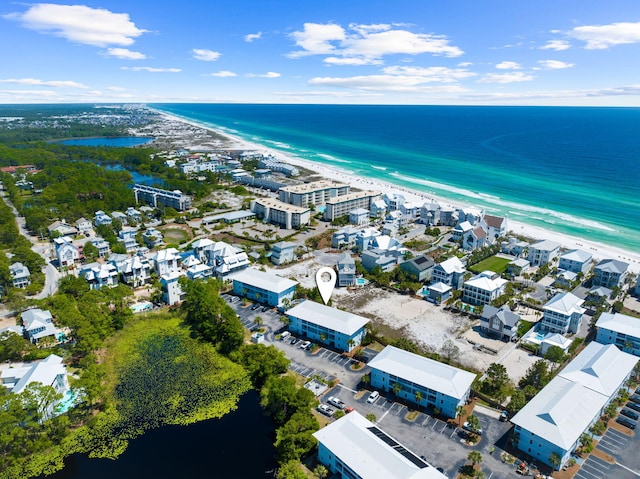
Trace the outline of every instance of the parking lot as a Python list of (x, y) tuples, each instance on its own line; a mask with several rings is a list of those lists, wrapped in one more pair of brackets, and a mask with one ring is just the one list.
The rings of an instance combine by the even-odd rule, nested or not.
[(496, 418), (476, 412), (484, 432), (475, 446), (468, 446), (462, 442), (468, 434), (455, 424), (450, 424), (419, 410), (413, 421), (405, 418), (410, 411), (408, 406), (395, 401), (392, 395), (380, 395), (372, 404), (366, 403), (370, 391), (363, 391), (362, 376), (370, 371), (366, 365), (357, 371), (350, 368), (356, 361), (339, 353), (323, 348), (313, 353), (299, 348), (300, 342), (291, 345), (291, 337), (286, 340), (276, 339), (276, 335), (286, 329), (280, 318), (280, 313), (272, 309), (263, 312), (261, 308), (252, 309), (251, 305), (243, 305), (239, 300), (233, 301), (230, 296), (227, 300), (237, 313), (244, 326), (250, 329), (255, 327), (255, 318), (260, 315), (265, 331), (265, 342), (280, 348), (291, 361), (289, 369), (306, 378), (321, 378), (327, 382), (337, 379), (339, 384), (319, 397), (320, 402), (325, 404), (330, 395), (336, 397), (363, 415), (374, 414), (376, 423), (387, 433), (435, 467), (442, 467), (447, 477), (453, 478), (466, 462), (469, 451), (476, 450), (483, 454), (482, 467), (487, 479), (503, 479), (519, 477), (515, 472), (515, 466), (503, 463), (500, 458), (500, 450), (496, 443), (502, 443), (511, 427), (510, 423), (499, 422)]
[(592, 454), (586, 459), (574, 477), (576, 479), (604, 479), (608, 478), (625, 479), (637, 479), (640, 475), (640, 459), (637, 452), (640, 445), (640, 437), (635, 434), (631, 436), (627, 435), (610, 427), (598, 443), (596, 448), (600, 451), (612, 456), (616, 462), (615, 464), (610, 463)]

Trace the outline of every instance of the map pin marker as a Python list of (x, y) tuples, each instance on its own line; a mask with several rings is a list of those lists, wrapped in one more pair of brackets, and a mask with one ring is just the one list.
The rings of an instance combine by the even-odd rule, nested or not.
[(322, 267), (317, 271), (316, 276), (316, 284), (324, 303), (327, 304), (330, 299), (335, 286), (336, 280), (336, 274), (333, 268), (327, 267)]

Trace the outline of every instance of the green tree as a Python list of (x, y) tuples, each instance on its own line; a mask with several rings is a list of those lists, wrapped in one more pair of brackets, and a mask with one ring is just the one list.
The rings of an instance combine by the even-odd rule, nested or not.
[(86, 260), (89, 262), (95, 261), (99, 256), (99, 252), (97, 247), (92, 243), (88, 240), (84, 245), (83, 249), (83, 253)]
[(402, 390), (402, 386), (399, 382), (395, 382), (392, 387), (392, 390), (395, 396), (398, 396)]
[(488, 394), (493, 394), (500, 390), (507, 385), (510, 381), (506, 368), (501, 364), (495, 363), (491, 363), (486, 372), (486, 378), (484, 382), (486, 385)]
[(417, 390), (416, 390), (414, 394), (414, 399), (419, 406), (423, 398), (423, 395), (421, 391)]
[(302, 471), (300, 463), (295, 460), (293, 460), (279, 466), (278, 471), (276, 475), (277, 479), (307, 479), (307, 475)]
[(555, 470), (558, 470), (560, 466), (562, 461), (561, 457), (557, 452), (553, 452), (549, 457), (549, 461)]
[(544, 359), (551, 361), (555, 363), (561, 363), (565, 360), (566, 356), (563, 349), (558, 346), (550, 346), (544, 356)]
[(477, 416), (474, 414), (470, 414), (467, 418), (467, 422), (471, 430), (475, 435), (481, 429), (481, 425), (479, 420)]
[(512, 417), (525, 406), (527, 402), (524, 392), (520, 390), (514, 390), (511, 396), (511, 398), (506, 408), (506, 409)]
[(329, 470), (322, 464), (318, 464), (313, 470), (314, 475), (319, 479), (325, 479), (327, 478), (329, 474)]
[(277, 425), (281, 425), (287, 422), (290, 417), (296, 412), (302, 410), (308, 410), (315, 400), (314, 394), (307, 389), (296, 387), (295, 379), (289, 376), (278, 377), (276, 376), (270, 376), (261, 391), (261, 402), (266, 411), (274, 420)]
[(524, 388), (529, 385), (533, 386), (538, 391), (544, 387), (548, 383), (551, 378), (550, 372), (549, 372), (546, 361), (542, 359), (540, 359), (533, 364), (527, 371), (524, 377), (519, 382), (520, 388)]
[(241, 364), (249, 374), (253, 385), (256, 389), (260, 389), (269, 377), (280, 375), (286, 372), (290, 362), (283, 353), (272, 345), (268, 347), (262, 344), (244, 344), (236, 351), (230, 355), (231, 359)]
[(474, 466), (477, 464), (481, 463), (483, 458), (482, 457), (481, 453), (477, 451), (471, 451), (468, 455), (468, 460), (472, 462), (472, 466)]
[(456, 416), (458, 419), (458, 426), (461, 427), (462, 421), (466, 416), (466, 408), (462, 405), (460, 405), (456, 407)]
[(297, 410), (284, 425), (277, 429), (275, 445), (276, 449), (276, 455), (279, 463), (285, 463), (292, 460), (297, 460), (310, 451), (317, 443), (312, 434), (320, 428), (317, 419), (306, 410)]
[(369, 413), (364, 417), (371, 422), (375, 423), (376, 422), (376, 418), (375, 414), (371, 413)]
[(0, 362), (9, 361), (18, 361), (22, 359), (24, 355), (35, 348), (31, 343), (12, 331), (7, 331), (0, 334)]

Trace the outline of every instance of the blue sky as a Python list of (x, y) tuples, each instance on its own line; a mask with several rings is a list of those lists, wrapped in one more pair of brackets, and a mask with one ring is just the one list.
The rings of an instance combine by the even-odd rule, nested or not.
[(640, 106), (640, 0), (547, 0), (525, 1), (503, 0), (206, 0), (104, 0), (97, 2), (80, 0), (76, 3), (30, 3), (5, 1), (0, 4), (0, 103), (115, 102), (213, 102), (544, 105), (603, 105)]

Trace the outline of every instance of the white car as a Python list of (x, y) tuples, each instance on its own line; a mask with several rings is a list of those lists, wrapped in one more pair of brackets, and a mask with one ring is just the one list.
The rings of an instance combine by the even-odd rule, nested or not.
[(317, 410), (323, 414), (329, 417), (333, 416), (335, 412), (335, 410), (328, 406), (323, 404), (321, 404), (317, 406)]
[(483, 431), (481, 427), (480, 428), (476, 430), (477, 429), (472, 428), (468, 421), (463, 424), (463, 429), (476, 434), (481, 435), (483, 434)]
[(300, 343), (299, 348), (302, 349), (308, 349), (310, 347), (311, 343), (310, 341), (304, 341)]
[(378, 398), (380, 394), (379, 393), (378, 391), (373, 391), (369, 396), (367, 400), (367, 403), (371, 404), (375, 402)]
[(329, 397), (327, 401), (328, 403), (337, 408), (342, 410), (345, 409), (346, 405), (344, 402), (339, 399), (335, 397)]

